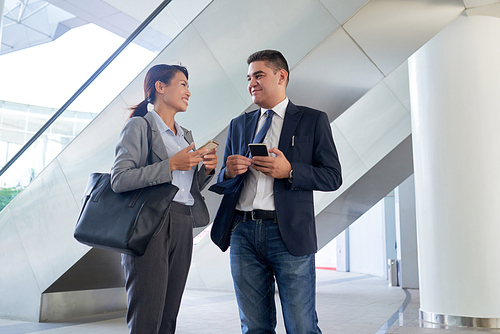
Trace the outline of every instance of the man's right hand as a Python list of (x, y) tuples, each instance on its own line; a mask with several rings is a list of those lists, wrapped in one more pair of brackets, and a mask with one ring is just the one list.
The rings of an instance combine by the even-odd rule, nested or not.
[(244, 174), (248, 169), (248, 168), (251, 164), (251, 159), (248, 158), (241, 155), (232, 155), (227, 158), (226, 165), (225, 175), (226, 179), (231, 179), (237, 176), (237, 175)]

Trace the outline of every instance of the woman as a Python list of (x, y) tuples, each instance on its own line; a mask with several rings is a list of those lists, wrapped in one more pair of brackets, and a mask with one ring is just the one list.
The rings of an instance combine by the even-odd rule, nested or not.
[[(192, 228), (209, 224), (208, 211), (200, 192), (205, 187), (212, 177), (217, 164), (216, 151), (203, 155), (209, 150), (205, 149), (193, 151), (194, 145), (191, 133), (175, 122), (175, 114), (186, 111), (190, 94), (188, 87), (188, 73), (186, 67), (162, 64), (153, 66), (147, 73), (144, 84), (145, 100), (134, 107), (130, 118), (122, 131), (115, 153), (115, 161), (111, 172), (112, 188), (115, 192), (123, 192), (163, 183), (171, 183), (179, 188), (169, 210), (167, 217), (152, 238), (143, 256), (139, 257), (122, 254), (122, 265), (125, 273), (128, 309), (127, 314), (127, 323), (131, 334), (175, 333), (176, 320), (191, 261), (193, 241)], [(147, 121), (151, 128), (152, 164), (148, 165), (148, 128)], [(153, 111), (148, 112), (147, 108), (148, 102), (154, 105)]]

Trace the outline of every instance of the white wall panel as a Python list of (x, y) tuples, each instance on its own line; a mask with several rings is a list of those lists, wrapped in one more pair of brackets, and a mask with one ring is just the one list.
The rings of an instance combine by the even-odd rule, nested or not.
[(411, 124), (410, 115), (406, 109), (390, 90), (385, 83), (382, 82), (372, 89), (369, 93), (350, 108), (348, 113), (344, 113), (334, 122), (349, 142), (351, 146), (366, 166), (370, 168), (411, 133)]
[[(114, 160), (114, 150), (121, 131), (125, 123), (125, 117), (130, 113), (120, 94), (106, 109), (97, 116), (96, 121), (90, 123), (87, 127), (80, 135), (75, 138), (71, 144), (72, 150), (63, 150), (57, 159), (64, 174), (65, 179), (70, 188), (77, 205), (80, 206), (82, 196), (84, 192), (88, 177), (92, 172), (109, 172)], [(87, 163), (80, 163), (84, 161)]]
[(409, 112), (411, 110), (410, 103), (410, 94), (408, 82), (409, 82), (408, 63), (406, 60), (404, 63), (394, 70), (391, 74), (384, 78), (384, 82)]
[(56, 159), (29, 185), (16, 199), (9, 208), (18, 230), (26, 253), (37, 281), (39, 288), (42, 292), (74, 264), (75, 260), (83, 255), (85, 251), (82, 247), (77, 247), (78, 243), (73, 237), (74, 226), (79, 212), (79, 207), (75, 202), (70, 189), (65, 181), (65, 177)]
[(18, 232), (9, 208), (8, 207), (2, 211), (0, 218), (0, 234), (1, 238), (0, 257), (0, 317), (22, 319), (32, 321), (37, 321), (40, 307), (40, 296), (41, 292), (33, 274), (30, 262), (26, 254), (23, 243)]
[(339, 159), (341, 163), (343, 184), (340, 189), (334, 192), (324, 192), (314, 191), (314, 198), (315, 212), (319, 213), (325, 208), (341, 193), (351, 185), (368, 170), (368, 169), (357, 155), (346, 138), (338, 128), (334, 121), (331, 125), (335, 143), (339, 155)]
[(352, 272), (363, 273), (381, 277), (386, 277), (385, 248), (385, 232), (384, 209), (384, 203), (383, 200), (374, 206), (362, 216), (353, 223), (349, 228), (349, 235), (350, 269)]
[(292, 72), (288, 91), (288, 95), (295, 104), (302, 104), (322, 110), (328, 114), (331, 122), (360, 98), (371, 88), (383, 78), (382, 74), (364, 54), (343, 29), (338, 29), (309, 54)]

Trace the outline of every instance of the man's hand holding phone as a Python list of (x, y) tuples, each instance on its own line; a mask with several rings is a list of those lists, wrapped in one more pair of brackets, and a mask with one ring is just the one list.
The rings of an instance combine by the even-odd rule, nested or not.
[(241, 155), (230, 155), (232, 156), (228, 156), (226, 163), (225, 175), (225, 179), (231, 179), (237, 176), (238, 175), (243, 174), (247, 171), (249, 166), (251, 165), (251, 159)]
[(276, 155), (275, 157), (266, 155), (267, 156), (254, 156), (252, 153), (252, 166), (255, 170), (259, 171), (268, 176), (278, 179), (288, 178), (290, 174), (292, 168), (290, 162), (286, 159), (285, 155), (275, 147), (267, 151)]

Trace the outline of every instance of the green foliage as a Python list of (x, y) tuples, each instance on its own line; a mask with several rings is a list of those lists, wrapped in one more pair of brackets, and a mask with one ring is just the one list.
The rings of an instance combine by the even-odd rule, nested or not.
[(19, 187), (12, 187), (6, 188), (0, 187), (0, 211), (4, 209), (3, 208), (9, 204), (11, 200), (15, 198), (18, 193), (23, 189)]

